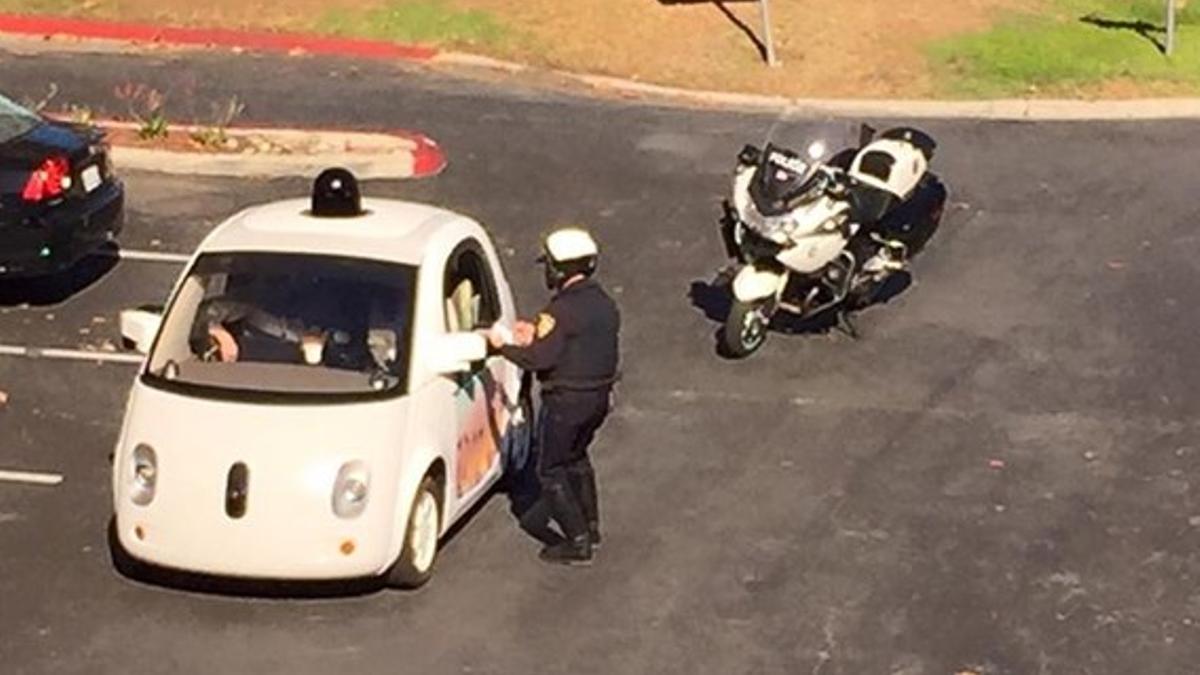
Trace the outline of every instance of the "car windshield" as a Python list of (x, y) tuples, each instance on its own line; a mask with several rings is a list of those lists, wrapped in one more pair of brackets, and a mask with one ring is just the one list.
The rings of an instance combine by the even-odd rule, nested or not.
[(40, 123), (40, 118), (0, 94), (0, 144), (25, 134), (35, 127)]
[(357, 258), (250, 252), (205, 254), (196, 261), (171, 302), (149, 364), (148, 376), (155, 381), (192, 389), (277, 394), (328, 394), (401, 393), (407, 379), (416, 267)]

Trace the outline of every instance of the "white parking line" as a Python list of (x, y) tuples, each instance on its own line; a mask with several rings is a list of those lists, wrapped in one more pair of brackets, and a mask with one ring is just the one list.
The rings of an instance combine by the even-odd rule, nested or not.
[(127, 353), (79, 350), (58, 348), (43, 348), (0, 344), (0, 356), (10, 356), (37, 359), (49, 359), (139, 364), (144, 360), (144, 355)]
[(158, 262), (176, 264), (184, 264), (190, 259), (190, 255), (155, 251), (148, 251), (119, 248), (117, 249), (103, 249), (98, 251), (98, 255), (115, 256), (123, 260)]
[(53, 473), (12, 471), (0, 470), (0, 482), (11, 482), (50, 486), (55, 486), (61, 484), (64, 479), (64, 475)]

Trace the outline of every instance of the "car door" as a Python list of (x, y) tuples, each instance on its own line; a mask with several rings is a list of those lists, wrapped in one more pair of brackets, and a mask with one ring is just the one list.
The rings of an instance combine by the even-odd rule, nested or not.
[[(469, 506), (502, 470), (501, 450), (504, 446), (516, 392), (507, 384), (513, 381), (513, 366), (501, 357), (493, 355), (455, 378), (454, 413), (457, 428), (449, 484), (454, 513)], [(503, 318), (505, 311), (493, 271), (481, 243), (472, 237), (458, 245), (447, 259), (443, 288), (446, 329), (451, 332), (485, 330)]]

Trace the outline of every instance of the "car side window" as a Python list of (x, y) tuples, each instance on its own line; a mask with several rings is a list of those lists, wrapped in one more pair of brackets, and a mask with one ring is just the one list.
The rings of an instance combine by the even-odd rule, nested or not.
[(444, 294), (447, 331), (460, 332), (472, 331), (489, 327), (499, 319), (500, 311), (495, 281), (480, 244), (474, 240), (467, 240), (458, 246), (448, 259), (444, 282)]

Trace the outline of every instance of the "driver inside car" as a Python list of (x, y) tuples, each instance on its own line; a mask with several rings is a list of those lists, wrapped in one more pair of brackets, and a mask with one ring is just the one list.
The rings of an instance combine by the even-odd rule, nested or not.
[[(352, 294), (342, 294), (336, 285), (325, 284), (305, 289), (308, 293), (294, 293), (281, 304), (283, 311), (269, 311), (261, 296), (253, 302), (224, 297), (209, 300), (197, 318), (198, 334), (195, 341), (203, 346), (196, 351), (202, 360), (228, 362), (242, 361), (286, 363), (302, 363), (313, 366), (326, 365), (349, 369), (361, 369), (369, 357), (366, 347), (366, 330), (355, 330), (352, 319), (355, 302)], [(308, 296), (303, 303), (294, 302), (304, 295)]]
[(192, 343), (201, 347), (195, 350), (202, 360), (228, 362), (247, 361), (294, 362), (303, 356), (302, 342), (311, 342), (320, 334), (307, 330), (302, 320), (276, 315), (263, 309), (256, 304), (224, 298), (208, 301), (198, 317)]

